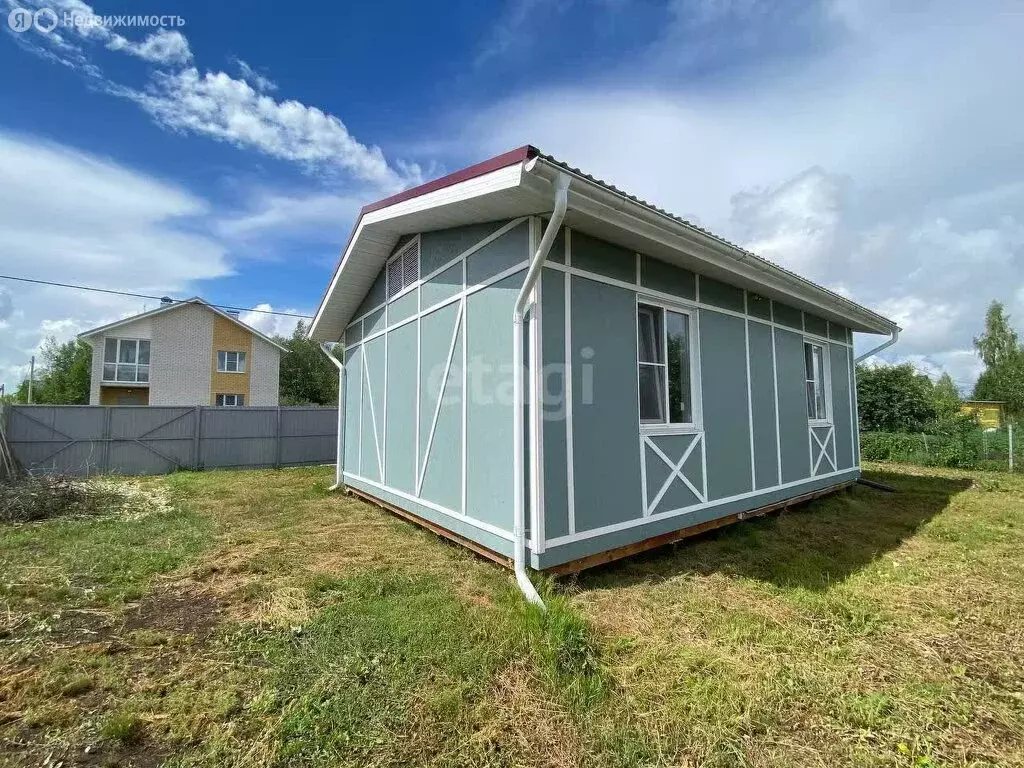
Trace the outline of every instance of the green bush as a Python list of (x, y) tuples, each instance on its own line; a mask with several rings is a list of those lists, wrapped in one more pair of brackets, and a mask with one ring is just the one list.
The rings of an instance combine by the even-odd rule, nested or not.
[[(886, 461), (950, 468), (1004, 470), (1008, 468), (1009, 450), (1008, 432), (1004, 430), (984, 431), (969, 418), (959, 417), (935, 425), (930, 433), (880, 432), (861, 432), (861, 453), (863, 459), (871, 461)], [(1020, 469), (1024, 456), (1018, 442), (1014, 447), (1016, 469)]]
[(880, 432), (863, 432), (861, 436), (861, 450), (862, 458), (873, 461), (886, 461), (916, 463), (920, 463), (925, 454), (922, 436), (917, 434)]

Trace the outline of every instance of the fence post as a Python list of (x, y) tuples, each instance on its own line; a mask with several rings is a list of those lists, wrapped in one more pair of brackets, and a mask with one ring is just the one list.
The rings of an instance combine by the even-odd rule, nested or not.
[(1009, 471), (1014, 472), (1014, 451), (1013, 428), (1013, 422), (1008, 423), (1009, 462)]
[(101, 467), (101, 473), (110, 473), (110, 463), (111, 443), (112, 437), (111, 433), (112, 411), (113, 406), (105, 406), (104, 413), (102, 438), (103, 444)]
[(202, 406), (195, 406), (194, 432), (193, 437), (193, 454), (192, 469), (198, 471), (200, 467), (201, 431), (202, 417)]
[(279, 404), (276, 409), (275, 442), (275, 468), (280, 468), (282, 459), (282, 436), (281, 434), (282, 412)]

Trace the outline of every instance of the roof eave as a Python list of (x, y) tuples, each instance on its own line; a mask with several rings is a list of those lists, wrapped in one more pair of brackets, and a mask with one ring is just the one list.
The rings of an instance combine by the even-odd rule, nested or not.
[[(505, 177), (511, 166), (517, 166), (521, 169), (524, 163), (538, 154), (536, 149), (528, 144), (511, 151), (363, 207), (354, 224), (307, 332), (307, 338), (323, 341), (335, 341), (333, 333), (324, 333), (322, 327), (325, 320), (325, 311), (341, 279), (350, 257), (365, 226), (376, 224), (420, 206), (429, 210), (432, 201), (444, 200), (446, 204), (450, 204), (449, 196), (459, 191), (449, 189), (463, 184), (466, 190), (497, 176)], [(520, 187), (522, 180), (521, 175), (509, 176), (501, 183), (506, 188)], [(467, 195), (496, 190), (492, 189), (479, 189)]]
[(412, 206), (427, 211), (434, 205), (451, 204), (449, 188), (467, 182), (479, 184), (478, 177), (515, 165), (521, 168), (519, 176), (505, 182), (538, 194), (546, 200), (548, 184), (560, 173), (569, 173), (574, 179), (568, 208), (621, 227), (638, 237), (661, 245), (671, 253), (683, 253), (695, 260), (713, 265), (721, 272), (741, 278), (741, 282), (764, 289), (766, 293), (793, 297), (801, 304), (828, 317), (838, 318), (857, 331), (891, 335), (900, 329), (895, 323), (879, 314), (694, 225), (629, 195), (614, 187), (541, 153), (529, 144), (364, 207), (357, 219), (308, 331), (309, 338), (335, 341), (336, 318), (325, 320), (325, 313), (365, 226), (401, 214)]
[[(571, 173), (575, 179), (569, 204), (570, 208), (600, 216), (624, 227), (657, 238), (658, 232), (684, 242), (698, 252), (693, 255), (706, 260), (717, 257), (719, 265), (736, 274), (750, 278), (755, 276), (777, 290), (793, 295), (806, 303), (820, 308), (826, 313), (839, 314), (865, 332), (890, 334), (899, 329), (896, 323), (875, 312), (793, 273), (702, 229), (650, 206), (562, 164), (541, 156), (528, 167), (527, 184), (531, 174), (550, 182), (559, 173)], [(668, 245), (673, 245), (673, 241), (660, 238)]]

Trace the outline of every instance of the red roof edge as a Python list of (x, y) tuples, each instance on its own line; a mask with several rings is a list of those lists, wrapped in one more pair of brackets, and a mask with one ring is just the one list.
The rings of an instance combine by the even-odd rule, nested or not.
[(318, 318), (328, 298), (336, 276), (343, 263), (345, 254), (354, 237), (363, 216), (370, 212), (444, 188), (530, 159), (540, 154), (539, 150), (531, 145), (525, 145), (444, 176), (362, 207), (350, 233), (331, 278), (318, 306), (314, 321)]
[(529, 144), (518, 148), (404, 191), (365, 206), (360, 210), (360, 216), (413, 198), (454, 185), (499, 169), (523, 162), (539, 154), (538, 150)]

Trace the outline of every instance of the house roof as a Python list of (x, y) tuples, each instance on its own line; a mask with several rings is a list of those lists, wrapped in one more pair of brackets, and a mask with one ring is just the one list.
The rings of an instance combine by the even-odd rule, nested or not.
[(553, 183), (559, 174), (567, 174), (572, 178), (565, 224), (595, 236), (807, 310), (865, 333), (892, 333), (898, 325), (874, 311), (794, 273), (703, 228), (624, 191), (530, 145), (526, 145), (363, 207), (310, 327), (310, 337), (324, 341), (338, 340), (399, 239), (404, 235), (473, 223), (551, 212)]
[(201, 305), (258, 337), (283, 352), (288, 352), (287, 348), (243, 322), (238, 318), (212, 305), (199, 296), (163, 304), (157, 308), (79, 333), (78, 338), (86, 338), (97, 335), (144, 318), (150, 318), (163, 313), (169, 312), (189, 304), (196, 304)]

